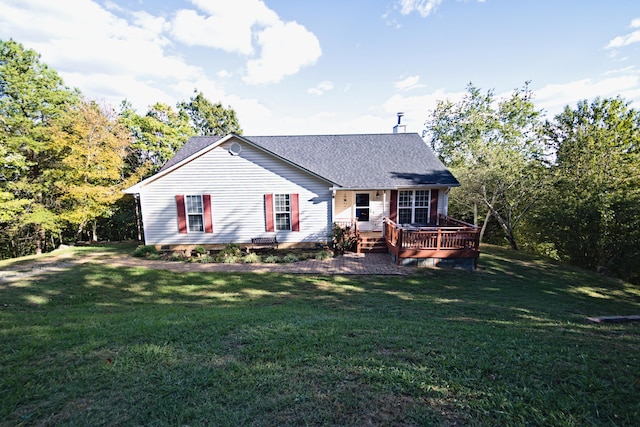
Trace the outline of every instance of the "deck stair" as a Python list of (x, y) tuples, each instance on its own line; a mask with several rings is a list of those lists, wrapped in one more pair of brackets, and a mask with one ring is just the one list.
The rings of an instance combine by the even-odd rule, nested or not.
[(359, 236), (358, 247), (359, 245), (359, 252), (364, 253), (387, 253), (388, 249), (384, 238), (379, 232), (375, 233), (371, 233), (361, 232)]

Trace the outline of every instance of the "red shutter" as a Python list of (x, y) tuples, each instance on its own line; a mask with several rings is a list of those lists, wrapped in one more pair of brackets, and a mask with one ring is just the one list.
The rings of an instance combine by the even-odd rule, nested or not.
[(438, 195), (439, 191), (436, 189), (432, 189), (431, 191), (430, 208), (430, 223), (435, 224), (437, 224), (438, 220)]
[(213, 233), (212, 211), (211, 204), (211, 196), (207, 194), (202, 196), (203, 202), (204, 223), (205, 233)]
[(184, 200), (184, 195), (177, 195), (175, 196), (178, 218), (178, 229), (179, 233), (187, 233), (187, 227), (186, 212)]
[(264, 194), (265, 206), (265, 222), (266, 228), (265, 226), (267, 232), (274, 232), (274, 225), (273, 202), (273, 194)]
[(398, 190), (391, 190), (390, 202), (389, 219), (392, 221), (397, 222), (397, 212), (398, 194)]
[(291, 210), (291, 223), (292, 231), (300, 231), (299, 216), (299, 194), (290, 194)]

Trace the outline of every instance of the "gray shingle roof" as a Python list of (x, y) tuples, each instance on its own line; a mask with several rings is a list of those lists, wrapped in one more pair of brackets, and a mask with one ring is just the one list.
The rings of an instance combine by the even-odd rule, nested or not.
[[(457, 186), (459, 183), (417, 133), (398, 133), (392, 134), (313, 135), (291, 136), (241, 136), (247, 141), (297, 165), (344, 188), (357, 189), (389, 189), (425, 185)], [(161, 170), (163, 170), (187, 158), (209, 145), (218, 141), (221, 137), (192, 137)]]

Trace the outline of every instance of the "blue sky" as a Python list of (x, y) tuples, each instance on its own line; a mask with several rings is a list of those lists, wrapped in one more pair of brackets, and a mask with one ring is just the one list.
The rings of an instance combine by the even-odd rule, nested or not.
[(155, 101), (173, 105), (189, 98), (197, 87), (209, 99), (235, 109), (245, 135), (360, 133), (391, 132), (397, 111), (403, 111), (407, 131), (422, 132), (424, 121), (439, 99), (459, 100), (469, 82), (485, 91), (491, 89), (499, 96), (506, 96), (529, 80), (538, 106), (549, 118), (582, 99), (621, 96), (640, 109), (640, 0), (288, 0), (67, 0), (3, 0), (0, 4), (0, 39), (12, 38), (42, 54), (42, 60), (58, 71), (68, 86), (77, 87), (88, 97), (117, 107), (126, 97), (142, 115)]

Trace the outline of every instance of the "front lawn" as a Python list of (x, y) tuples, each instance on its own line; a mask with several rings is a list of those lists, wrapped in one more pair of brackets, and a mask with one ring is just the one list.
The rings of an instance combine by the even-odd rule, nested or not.
[[(257, 274), (178, 273), (137, 268), (116, 268), (89, 263), (0, 282), (0, 425), (149, 425), (164, 426), (235, 425), (244, 426), (301, 425), (380, 426), (445, 425), (640, 426), (640, 323), (590, 324), (587, 316), (640, 314), (640, 290), (620, 281), (497, 248), (483, 247), (479, 271), (421, 270), (411, 276), (320, 276)], [(13, 265), (5, 260), (0, 269)]]

